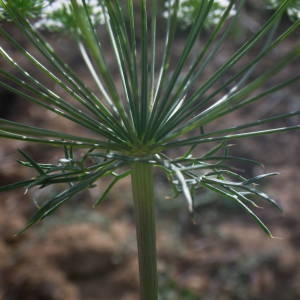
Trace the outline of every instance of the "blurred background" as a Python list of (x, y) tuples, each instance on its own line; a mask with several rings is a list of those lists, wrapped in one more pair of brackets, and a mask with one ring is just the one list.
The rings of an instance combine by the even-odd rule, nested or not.
[[(270, 240), (238, 207), (205, 191), (196, 197), (196, 213), (194, 223), (190, 218), (184, 198), (169, 199), (171, 192), (164, 177), (158, 171), (156, 178), (158, 261), (161, 300), (168, 300), (269, 300), (300, 300), (300, 204), (299, 195), (300, 173), (300, 143), (299, 132), (294, 132), (233, 142), (232, 153), (262, 162), (264, 167), (238, 163), (234, 166), (245, 176), (254, 176), (264, 172), (279, 171), (280, 175), (267, 180), (263, 188), (282, 204), (284, 213), (267, 208), (258, 210), (258, 214), (263, 218), (277, 238)], [(13, 235), (24, 226), (36, 209), (34, 202), (42, 202), (59, 190), (55, 188), (33, 191), (25, 195), (23, 190), (0, 194), (0, 300), (138, 300), (138, 288), (137, 260), (134, 219), (129, 179), (125, 179), (116, 186), (101, 207), (92, 209), (93, 200), (97, 198), (100, 189), (110, 181), (100, 181), (98, 187), (79, 195), (60, 209), (57, 213), (18, 237)], [(33, 176), (16, 162), (20, 157), (16, 149), (22, 149), (41, 162), (58, 161), (63, 155), (63, 150), (17, 141), (1, 139), (0, 144), (0, 186)], [(0, 88), (0, 117), (53, 129), (77, 131), (81, 129)], [(222, 126), (236, 124), (249, 120), (254, 120), (270, 114), (300, 109), (300, 85), (296, 84), (269, 97), (258, 104), (236, 112), (222, 121)], [(246, 7), (244, 16), (240, 20), (240, 25), (223, 47), (216, 60), (206, 71), (209, 75), (230, 56), (248, 33), (255, 32), (270, 13), (261, 7), (260, 1), (251, 1)], [(87, 84), (94, 86), (71, 40), (65, 35), (44, 33), (50, 42)], [(257, 74), (272, 64), (297, 41), (290, 38), (272, 53), (256, 70)], [(180, 30), (175, 43), (174, 57), (180, 54), (188, 28)], [(299, 71), (299, 63), (288, 67), (274, 80), (278, 82)], [(4, 24), (28, 49), (33, 48), (11, 24)], [(118, 72), (113, 59), (108, 51), (107, 56), (112, 69)], [(286, 17), (279, 31), (289, 24), (290, 20)], [(22, 62), (22, 57), (16, 52), (15, 56)], [(253, 49), (253, 55), (260, 49)], [(292, 122), (299, 123), (296, 117)], [(0, 40), (1, 45), (7, 42)], [(221, 125), (216, 123), (215, 128)]]

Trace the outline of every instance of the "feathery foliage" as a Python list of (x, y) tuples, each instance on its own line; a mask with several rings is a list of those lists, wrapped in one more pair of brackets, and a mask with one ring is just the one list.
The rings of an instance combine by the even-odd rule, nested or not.
[[(242, 3), (229, 2), (201, 50), (195, 54), (194, 49), (200, 34), (204, 31), (214, 1), (202, 1), (195, 14), (195, 20), (187, 37), (186, 44), (176, 64), (171, 63), (180, 1), (174, 1), (169, 5), (164, 51), (161, 61), (157, 58), (157, 19), (161, 14), (157, 1), (141, 1), (138, 13), (134, 9), (134, 2), (129, 0), (125, 6), (118, 1), (96, 1), (100, 11), (105, 12), (101, 30), (107, 30), (119, 70), (123, 92), (117, 87), (108, 65), (103, 46), (96, 29), (90, 1), (75, 1), (55, 7), (55, 1), (48, 3), (53, 8), (63, 8), (68, 16), (72, 15), (73, 23), (64, 23), (72, 33), (85, 62), (99, 89), (97, 93), (91, 91), (44, 39), (28, 18), (27, 8), (34, 2), (10, 1), (1, 0), (2, 9), (48, 62), (52, 70), (29, 52), (1, 26), (0, 33), (31, 64), (71, 96), (73, 101), (68, 101), (46, 86), (15, 60), (7, 50), (0, 48), (1, 57), (20, 72), (23, 78), (1, 69), (1, 86), (17, 94), (21, 97), (80, 125), (93, 133), (93, 138), (69, 134), (18, 123), (4, 119), (0, 119), (0, 135), (4, 137), (64, 147), (65, 158), (56, 164), (40, 164), (23, 152), (23, 165), (37, 170), (37, 178), (0, 188), (4, 190), (20, 187), (30, 188), (34, 186), (44, 187), (56, 183), (66, 183), (66, 189), (42, 207), (32, 219), (30, 225), (44, 218), (79, 191), (89, 188), (102, 176), (112, 175), (112, 185), (130, 173), (131, 164), (137, 161), (148, 162), (164, 171), (177, 192), (182, 192), (188, 203), (189, 210), (193, 211), (193, 194), (200, 188), (207, 188), (235, 202), (254, 218), (266, 232), (271, 233), (247, 205), (255, 206), (252, 196), (257, 196), (277, 206), (271, 198), (258, 190), (256, 183), (262, 179), (273, 174), (267, 174), (250, 179), (243, 178), (229, 167), (229, 161), (235, 158), (229, 154), (228, 142), (237, 139), (298, 129), (299, 125), (278, 128), (256, 129), (258, 126), (297, 115), (299, 111), (283, 114), (220, 130), (207, 131), (205, 126), (238, 109), (260, 100), (299, 79), (299, 74), (293, 74), (285, 81), (261, 91), (261, 87), (283, 68), (299, 56), (300, 48), (299, 43), (275, 64), (253, 79), (249, 76), (267, 55), (298, 28), (299, 20), (278, 35), (274, 30), (290, 1), (284, 1), (263, 26), (230, 57), (207, 80), (201, 78), (206, 67), (217, 55), (242, 9)], [(228, 74), (240, 60), (263, 41), (261, 51), (251, 60), (240, 67), (239, 71), (230, 76)], [(193, 156), (193, 148), (202, 143), (212, 143), (213, 147), (208, 153), (198, 157)], [(166, 150), (185, 147), (192, 147), (178, 158), (168, 157)], [(137, 15), (141, 18), (141, 43), (137, 45), (136, 27)], [(77, 159), (74, 151), (78, 148), (87, 149), (84, 156)]]
[[(230, 141), (299, 129), (300, 125), (274, 127), (272, 123), (299, 115), (300, 111), (294, 111), (257, 120), (236, 126), (215, 130), (207, 126), (237, 110), (260, 101), (282, 88), (299, 81), (300, 74), (292, 74), (284, 81), (265, 88), (266, 84), (288, 64), (298, 62), (300, 51), (299, 41), (278, 61), (254, 76), (255, 70), (275, 48), (298, 30), (300, 22), (299, 18), (282, 32), (277, 31), (282, 16), (293, 0), (283, 0), (265, 23), (254, 33), (208, 77), (204, 75), (207, 68), (217, 57), (243, 11), (243, 1), (228, 1), (214, 21), (209, 23), (212, 10), (219, 2), (211, 0), (200, 1), (193, 13), (193, 21), (187, 33), (185, 44), (178, 59), (174, 63), (173, 52), (176, 46), (175, 37), (179, 26), (182, 1), (176, 0), (170, 2), (164, 15), (158, 0), (141, 0), (137, 7), (133, 0), (121, 1), (96, 1), (80, 0), (62, 1), (58, 7), (58, 1), (10, 1), (0, 0), (1, 16), (13, 22), (30, 42), (35, 51), (31, 53), (0, 24), (0, 35), (28, 61), (26, 65), (21, 65), (9, 51), (0, 45), (1, 59), (16, 69), (21, 76), (14, 75), (4, 68), (0, 68), (0, 86), (41, 107), (86, 129), (89, 133), (88, 137), (16, 122), (0, 118), (0, 137), (62, 147), (64, 155), (56, 164), (38, 162), (28, 154), (20, 151), (23, 158), (20, 164), (35, 170), (37, 175), (31, 179), (0, 187), (0, 191), (22, 188), (27, 189), (65, 183), (65, 189), (39, 208), (25, 229), (56, 211), (60, 206), (81, 191), (92, 188), (100, 177), (111, 176), (112, 182), (95, 203), (99, 205), (118, 181), (132, 174), (134, 181), (133, 191), (136, 199), (142, 194), (137, 192), (147, 181), (138, 180), (144, 170), (151, 177), (148, 167), (157, 167), (165, 173), (176, 194), (182, 193), (187, 201), (189, 210), (193, 212), (193, 197), (200, 190), (205, 188), (236, 204), (257, 222), (266, 233), (271, 235), (270, 231), (254, 211), (261, 201), (267, 202), (279, 209), (277, 202), (259, 189), (257, 184), (276, 173), (263, 174), (249, 179), (240, 175), (229, 163), (234, 160), (248, 160), (230, 155)], [(45, 28), (48, 22), (56, 31), (64, 25), (74, 39), (84, 62), (97, 86), (98, 91), (92, 91), (45, 40), (38, 28)], [(107, 47), (101, 39), (98, 29), (99, 23), (109, 38), (111, 51), (117, 64), (121, 87), (117, 83), (107, 61)], [(49, 88), (29, 71), (34, 67), (69, 96), (68, 100), (58, 92)], [(165, 39), (161, 58), (158, 52), (158, 20), (164, 23), (163, 14), (165, 18)], [(194, 155), (196, 146), (206, 143), (212, 148), (203, 155)], [(252, 59), (243, 60), (254, 48), (259, 50)], [(32, 8), (40, 9), (42, 19), (50, 12), (44, 21), (37, 16)], [(202, 35), (207, 37), (200, 49), (198, 42)], [(181, 154), (177, 158), (170, 152), (174, 149)], [(81, 149), (85, 155), (78, 156), (77, 149)], [(208, 24), (214, 25), (207, 32)], [(154, 285), (148, 289), (158, 289)], [(37, 51), (43, 60), (36, 56)], [(149, 216), (149, 223), (154, 223)]]

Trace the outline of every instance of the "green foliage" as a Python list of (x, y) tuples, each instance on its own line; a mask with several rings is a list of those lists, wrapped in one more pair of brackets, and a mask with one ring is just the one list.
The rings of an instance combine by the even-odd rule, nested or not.
[[(72, 6), (71, 1), (59, 1), (55, 0), (47, 1), (49, 0), (44, 0), (44, 6), (41, 12), (42, 17), (33, 25), (38, 28), (44, 28), (53, 31), (76, 30), (76, 20), (72, 12)], [(93, 24), (104, 23), (104, 16), (102, 4), (102, 0), (87, 0), (85, 6)]]
[[(8, 1), (3, 1), (0, 5), (0, 18), (11, 20), (12, 15), (6, 12), (8, 9), (12, 9), (18, 12), (22, 16), (34, 20), (33, 23), (34, 27), (45, 29), (52, 31), (70, 31), (76, 30), (76, 21), (73, 15), (71, 2), (67, 0), (12, 0)], [(104, 23), (104, 16), (102, 2), (101, 0), (87, 0), (85, 6), (93, 24)]]
[[(0, 57), (22, 74), (22, 78), (8, 72), (3, 67), (0, 71), (0, 86), (23, 98), (81, 126), (90, 132), (89, 137), (22, 124), (0, 118), (0, 136), (64, 148), (64, 156), (56, 163), (39, 163), (23, 151), (21, 164), (36, 171), (36, 177), (0, 188), (1, 191), (22, 187), (28, 189), (35, 187), (41, 188), (55, 184), (65, 184), (65, 189), (42, 206), (29, 222), (28, 227), (43, 219), (79, 192), (92, 188), (100, 177), (111, 176), (112, 182), (95, 203), (101, 203), (115, 183), (131, 174), (132, 163), (141, 162), (160, 168), (167, 176), (175, 194), (183, 193), (188, 203), (189, 210), (193, 211), (193, 195), (205, 188), (235, 203), (257, 222), (262, 229), (271, 236), (270, 231), (253, 211), (259, 205), (257, 201), (265, 201), (279, 208), (273, 199), (258, 189), (260, 181), (276, 173), (264, 174), (249, 179), (242, 176), (229, 165), (234, 160), (247, 160), (230, 155), (229, 141), (299, 129), (299, 125), (287, 127), (273, 127), (272, 123), (299, 115), (300, 111), (294, 111), (219, 130), (208, 129), (208, 125), (239, 109), (255, 103), (300, 79), (300, 74), (293, 74), (282, 83), (264, 88), (266, 83), (290, 63), (295, 63), (300, 54), (300, 43), (296, 44), (288, 53), (271, 66), (255, 76), (254, 72), (272, 50), (295, 32), (300, 24), (299, 20), (280, 33), (276, 33), (280, 19), (291, 1), (285, 0), (268, 20), (246, 41), (208, 78), (203, 76), (207, 67), (216, 57), (235, 24), (237, 16), (242, 12), (242, 2), (238, 6), (230, 0), (200, 50), (197, 42), (206, 26), (212, 7), (218, 3), (210, 0), (202, 1), (194, 13), (191, 27), (181, 54), (174, 65), (172, 58), (176, 30), (179, 24), (178, 13), (180, 1), (173, 1), (168, 13), (165, 26), (165, 42), (162, 56), (158, 58), (157, 31), (157, 20), (161, 15), (157, 1), (141, 1), (137, 12), (133, 0), (125, 2), (105, 0), (97, 8), (99, 13), (104, 11), (104, 27), (110, 39), (110, 46), (118, 68), (121, 87), (116, 85), (116, 81), (108, 65), (105, 51), (94, 21), (91, 6), (95, 2), (74, 0), (62, 6), (72, 19), (73, 36), (84, 61), (98, 88), (96, 93), (90, 90), (38, 32), (36, 24), (24, 10), (22, 5), (16, 9), (15, 2), (0, 1), (1, 9), (15, 24), (48, 64), (41, 62), (1, 26), (0, 33), (27, 61), (33, 67), (45, 75), (73, 100), (67, 100), (56, 91), (49, 88), (30, 72), (30, 67), (20, 65), (9, 51), (0, 46)], [(202, 143), (211, 144), (211, 149), (201, 156), (193, 155), (195, 148)], [(242, 61), (254, 48), (261, 49), (251, 60)], [(140, 25), (141, 41), (136, 37), (137, 21)], [(177, 149), (178, 157), (168, 154), (170, 149)], [(69, 22), (61, 21), (66, 27)], [(76, 153), (81, 148), (81, 156)]]
[[(110, 176), (111, 182), (94, 203), (99, 205), (117, 182), (127, 176), (131, 175), (136, 217), (141, 293), (141, 300), (158, 300), (156, 260), (154, 206), (152, 168), (156, 167), (165, 173), (176, 195), (182, 193), (187, 201), (189, 210), (193, 213), (195, 193), (205, 189), (234, 203), (250, 216), (268, 235), (272, 236), (270, 231), (254, 211), (263, 201), (281, 209), (274, 200), (259, 189), (259, 182), (277, 173), (262, 174), (251, 178), (244, 178), (230, 165), (233, 160), (248, 160), (231, 155), (229, 141), (300, 129), (300, 125), (276, 127), (272, 124), (300, 114), (299, 110), (266, 117), (237, 125), (215, 129), (210, 125), (237, 110), (252, 105), (259, 105), (260, 100), (291, 84), (299, 81), (300, 73), (292, 74), (279, 84), (272, 83), (271, 79), (290, 63), (296, 63), (300, 55), (299, 41), (284, 55), (270, 66), (257, 73), (256, 69), (270, 53), (297, 30), (300, 24), (299, 19), (282, 31), (276, 33), (282, 16), (292, 1), (283, 0), (269, 19), (211, 74), (207, 77), (206, 68), (215, 60), (236, 24), (237, 17), (241, 14), (244, 1), (225, 1), (203, 0), (192, 14), (190, 28), (180, 55), (174, 60), (176, 30), (180, 24), (180, 5), (187, 1), (171, 0), (166, 15), (165, 25), (159, 29), (157, 20), (161, 17), (158, 0), (142, 0), (136, 8), (133, 0), (121, 1), (104, 0), (100, 3), (96, 0), (45, 1), (42, 8), (41, 2), (0, 0), (1, 17), (13, 21), (24, 37), (31, 42), (33, 51), (24, 48), (20, 42), (0, 24), (0, 35), (24, 60), (16, 59), (15, 53), (0, 46), (0, 59), (15, 69), (13, 73), (2, 67), (0, 71), (0, 87), (5, 89), (85, 129), (87, 134), (71, 133), (0, 119), (0, 137), (37, 143), (63, 148), (64, 155), (55, 163), (39, 162), (20, 149), (23, 159), (20, 164), (36, 171), (36, 176), (30, 179), (0, 187), (0, 192), (22, 187), (26, 190), (59, 184), (65, 186), (38, 209), (24, 230), (48, 216), (80, 192), (93, 188), (100, 178)], [(71, 32), (83, 60), (97, 87), (97, 91), (91, 90), (44, 39), (37, 28), (47, 27), (47, 22), (51, 29), (59, 30), (63, 27)], [(217, 3), (226, 3), (215, 19), (211, 30), (207, 36), (208, 22)], [(118, 72), (117, 77), (108, 63), (107, 54), (114, 56)], [(157, 42), (159, 30), (166, 30), (162, 52), (157, 51), (161, 44)], [(201, 144), (209, 144), (211, 149), (198, 156), (195, 150)], [(49, 89), (36, 73), (43, 73), (56, 89)], [(101, 28), (109, 39), (102, 40), (96, 25), (100, 22), (105, 25)], [(180, 297), (195, 298), (187, 291), (179, 291)], [(40, 12), (42, 21), (33, 20), (36, 11)], [(208, 40), (198, 43), (203, 31)]]
[(20, 14), (28, 18), (33, 18), (40, 14), (44, 4), (44, 0), (11, 0), (9, 1), (3, 1), (3, 4), (0, 3), (0, 20), (2, 19), (6, 19), (13, 20), (14, 17), (6, 11), (5, 6), (7, 5), (11, 7), (11, 9), (18, 10)]

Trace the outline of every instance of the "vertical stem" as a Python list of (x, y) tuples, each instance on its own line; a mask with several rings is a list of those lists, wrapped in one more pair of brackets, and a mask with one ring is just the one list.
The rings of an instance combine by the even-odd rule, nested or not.
[(132, 188), (135, 210), (138, 253), (139, 265), (140, 289), (140, 300), (158, 300), (157, 270), (156, 251), (155, 215), (153, 180), (152, 166), (148, 164), (139, 162), (133, 164), (132, 169)]

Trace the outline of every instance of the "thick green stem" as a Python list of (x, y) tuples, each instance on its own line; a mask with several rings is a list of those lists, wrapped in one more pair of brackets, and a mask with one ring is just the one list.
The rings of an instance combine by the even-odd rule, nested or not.
[(140, 289), (140, 300), (158, 300), (157, 268), (156, 249), (155, 217), (154, 193), (153, 188), (153, 179), (152, 166), (148, 164), (139, 162), (133, 164), (132, 169), (132, 188), (134, 201), (136, 220), (137, 241), (139, 265)]

